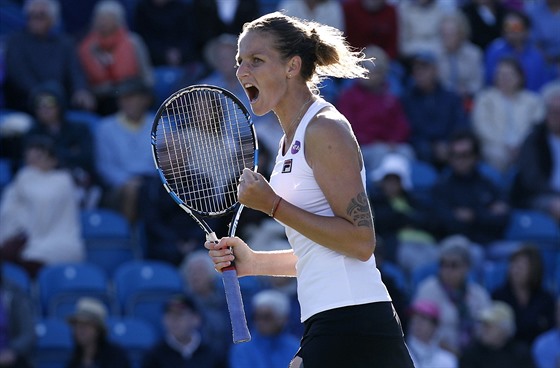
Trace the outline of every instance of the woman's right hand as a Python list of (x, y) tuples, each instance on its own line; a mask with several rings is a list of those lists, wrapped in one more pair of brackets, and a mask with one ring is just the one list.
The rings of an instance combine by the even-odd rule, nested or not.
[(215, 269), (219, 272), (226, 267), (230, 266), (234, 260), (238, 276), (245, 276), (253, 274), (252, 269), (253, 262), (252, 260), (254, 253), (244, 241), (237, 237), (224, 237), (217, 242), (209, 241), (205, 242), (204, 246), (209, 251), (208, 253), (214, 264)]

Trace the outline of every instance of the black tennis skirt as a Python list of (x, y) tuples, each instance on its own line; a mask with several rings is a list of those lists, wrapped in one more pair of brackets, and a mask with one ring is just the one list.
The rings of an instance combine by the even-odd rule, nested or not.
[(304, 331), (300, 348), (296, 354), (303, 359), (303, 368), (415, 368), (405, 343), (400, 320), (391, 302), (377, 302), (367, 304), (338, 308), (318, 313), (304, 322)]

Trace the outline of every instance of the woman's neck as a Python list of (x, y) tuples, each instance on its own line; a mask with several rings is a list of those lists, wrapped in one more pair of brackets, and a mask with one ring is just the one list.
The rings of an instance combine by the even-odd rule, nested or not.
[(287, 143), (289, 143), (293, 137), (301, 120), (314, 100), (314, 95), (308, 90), (305, 91), (308, 93), (301, 93), (296, 97), (292, 98), (290, 104), (285, 104), (286, 108), (277, 110), (275, 112), (279, 120), (285, 135)]

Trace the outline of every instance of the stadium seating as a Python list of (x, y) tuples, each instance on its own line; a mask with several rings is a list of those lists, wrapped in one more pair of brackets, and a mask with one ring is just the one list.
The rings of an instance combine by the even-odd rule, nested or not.
[(101, 116), (95, 113), (87, 111), (81, 110), (68, 110), (65, 114), (67, 121), (74, 123), (81, 123), (85, 125), (89, 128), (92, 133), (94, 133), (102, 118)]
[(86, 250), (86, 258), (88, 262), (95, 264), (104, 269), (108, 277), (112, 277), (114, 270), (121, 264), (138, 257), (132, 245), (132, 231), (125, 217), (116, 211), (102, 208), (96, 208), (98, 209), (84, 210), (81, 213), (82, 234), (85, 242)]
[(135, 260), (124, 263), (114, 272), (113, 282), (115, 297), (119, 305), (121, 313), (126, 316), (140, 318), (151, 322), (157, 335), (161, 334), (162, 330), (161, 325), (161, 318), (164, 302), (168, 299), (170, 295), (183, 292), (184, 286), (178, 270), (169, 264), (160, 261), (146, 260)]
[(134, 368), (140, 368), (142, 359), (147, 350), (153, 346), (156, 342), (157, 338), (150, 323), (138, 318), (130, 317), (118, 317), (112, 316), (107, 319), (107, 322), (110, 340), (118, 344), (125, 349)]
[(529, 209), (515, 209), (512, 214), (510, 222), (505, 231), (505, 238), (509, 240), (515, 240), (535, 242), (542, 246), (551, 246), (557, 248), (559, 247), (560, 233), (560, 228), (553, 218), (549, 215), (543, 212)]
[(64, 319), (47, 317), (39, 319), (36, 323), (35, 328), (37, 339), (36, 349), (33, 358), (36, 368), (64, 368), (70, 356), (73, 346), (70, 328)]
[(64, 317), (73, 312), (78, 299), (85, 296), (96, 297), (106, 304), (109, 311), (115, 311), (115, 306), (109, 290), (109, 280), (104, 271), (95, 264), (85, 263), (77, 263), (54, 265), (48, 265), (41, 269), (37, 277), (37, 281), (39, 301), (41, 312), (43, 316), (56, 317)]
[(28, 273), (20, 266), (16, 264), (9, 262), (3, 262), (1, 268), (2, 266), (2, 275), (3, 279), (6, 279), (20, 287), (24, 292), (30, 293), (32, 290), (32, 281)]
[(158, 106), (174, 92), (178, 89), (177, 87), (179, 82), (182, 78), (184, 74), (184, 70), (180, 67), (158, 66), (153, 68), (154, 80), (154, 93), (156, 101), (155, 102), (157, 106)]

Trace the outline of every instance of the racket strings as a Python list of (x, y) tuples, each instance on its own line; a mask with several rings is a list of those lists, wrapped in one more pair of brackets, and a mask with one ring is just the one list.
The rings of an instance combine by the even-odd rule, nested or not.
[(185, 204), (199, 212), (213, 214), (223, 212), (237, 203), (237, 181), (245, 167), (254, 168), (255, 144), (249, 120), (242, 109), (232, 100), (219, 92), (202, 90), (195, 90), (183, 94), (169, 103), (160, 119), (156, 135), (157, 156), (162, 173), (173, 191)]

